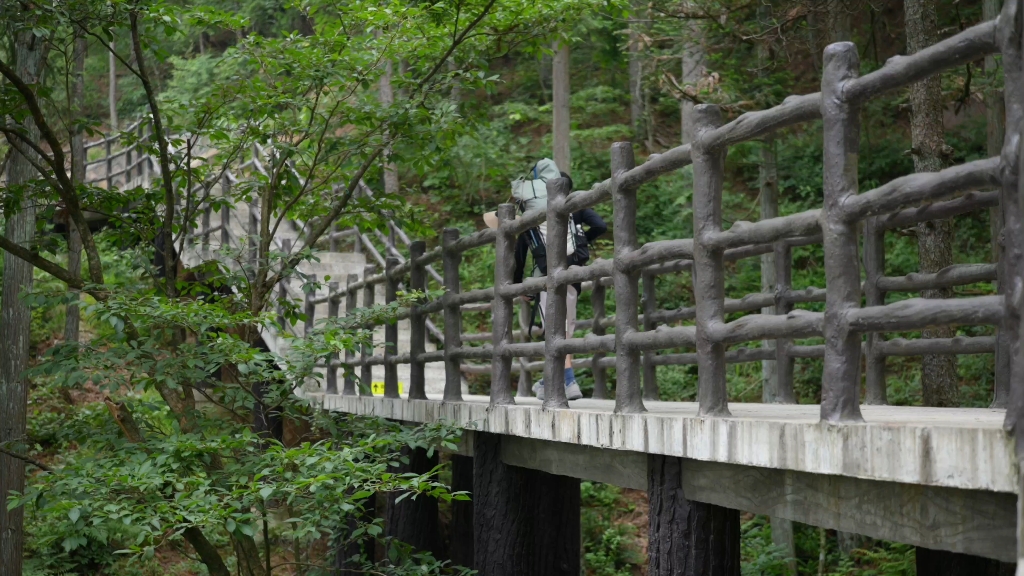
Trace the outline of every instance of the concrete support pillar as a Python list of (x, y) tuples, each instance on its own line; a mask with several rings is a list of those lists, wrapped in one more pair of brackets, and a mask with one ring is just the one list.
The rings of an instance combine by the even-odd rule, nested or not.
[[(474, 506), (472, 500), (452, 500), (451, 519), (448, 532), (450, 537), (450, 543), (448, 557), (454, 565), (473, 569), (474, 563), (474, 530), (473, 526)], [(451, 491), (456, 492), (468, 492), (472, 494), (473, 488), (473, 458), (465, 456), (453, 455), (451, 461), (452, 478)]]
[(679, 458), (650, 454), (648, 459), (649, 529), (649, 576), (738, 576), (740, 572), (740, 522), (739, 511), (713, 505), (686, 500), (683, 488), (683, 461)]
[(480, 433), (475, 435), (474, 458), (474, 532), (477, 538), (474, 544), (474, 567), (480, 576), (578, 576), (580, 572), (580, 483), (578, 479), (506, 465), (501, 461), (499, 435)]
[(917, 547), (916, 552), (917, 576), (1013, 576), (1015, 572), (1015, 565), (981, 557)]
[[(440, 543), (438, 521), (438, 500), (421, 494), (415, 498), (409, 497), (397, 501), (402, 493), (388, 493), (387, 498), (386, 521), (385, 534), (408, 544), (419, 550), (430, 552), (436, 557), (440, 556)], [(396, 473), (426, 474), (438, 465), (438, 453), (435, 449), (430, 456), (424, 448), (406, 448), (402, 451), (404, 456), (408, 457), (409, 464), (400, 466)]]
[(362, 524), (369, 524), (376, 515), (376, 495), (372, 495), (362, 501), (360, 509), (355, 511), (344, 520), (344, 526), (336, 537), (336, 543), (334, 564), (337, 576), (357, 576), (363, 574), (361, 558), (374, 560), (375, 546), (375, 539), (364, 533), (362, 537), (354, 539), (350, 536)]

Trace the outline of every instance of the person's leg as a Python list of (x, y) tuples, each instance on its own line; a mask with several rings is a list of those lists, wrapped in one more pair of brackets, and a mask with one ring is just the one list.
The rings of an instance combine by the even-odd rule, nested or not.
[[(577, 308), (578, 294), (576, 288), (571, 285), (567, 287), (566, 296), (566, 338), (572, 338), (575, 330), (575, 326), (577, 318)], [(572, 355), (566, 355), (564, 367), (566, 370), (566, 386), (575, 380), (572, 370)]]
[[(544, 312), (546, 308), (547, 296), (546, 290), (539, 293), (539, 303), (537, 304), (539, 308), (539, 314), (538, 314), (541, 331), (544, 329)], [(534, 396), (541, 400), (544, 399), (543, 391), (544, 387), (544, 382), (543, 377), (533, 384), (532, 389)], [(533, 332), (531, 328), (530, 336), (533, 337)]]
[[(578, 293), (576, 288), (571, 285), (567, 287), (567, 293), (566, 302), (567, 306), (566, 323), (566, 338), (572, 338), (575, 328), (577, 313), (577, 309)], [(582, 399), (583, 395), (575, 378), (572, 365), (572, 356), (567, 354), (565, 362), (565, 373), (566, 395), (568, 400)]]

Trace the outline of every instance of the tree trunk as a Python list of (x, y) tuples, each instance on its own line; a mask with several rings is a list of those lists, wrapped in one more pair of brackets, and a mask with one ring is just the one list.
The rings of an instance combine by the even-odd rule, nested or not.
[(649, 576), (740, 576), (740, 522), (739, 511), (710, 504), (688, 501), (683, 490), (683, 462), (681, 458), (650, 454), (648, 459), (649, 529), (648, 540)]
[[(82, 34), (75, 38), (73, 55), (74, 71), (71, 112), (75, 116), (80, 115), (84, 107), (84, 68), (88, 45), (86, 39)], [(84, 182), (86, 155), (84, 145), (84, 133), (80, 130), (75, 130), (71, 137), (71, 178), (76, 185)], [(67, 221), (68, 247), (68, 271), (75, 276), (79, 276), (81, 271), (81, 260), (82, 242), (80, 232), (69, 216)], [(79, 290), (70, 289), (75, 299), (66, 305), (66, 317), (64, 331), (64, 342), (78, 342), (80, 325)]]
[(628, 64), (631, 126), (633, 130), (635, 142), (643, 142), (647, 136), (645, 132), (644, 111), (644, 103), (642, 85), (643, 75), (641, 57), (641, 42), (639, 30), (642, 26), (637, 19), (643, 4), (634, 1), (630, 20), (628, 46), (629, 60)]
[[(760, 219), (765, 220), (779, 216), (776, 154), (774, 137), (768, 134), (761, 145), (761, 162), (759, 168)], [(775, 360), (762, 360), (762, 402), (770, 403), (777, 401), (778, 379)], [(761, 292), (774, 293), (776, 285), (775, 260), (773, 252), (761, 256)], [(767, 42), (761, 41), (757, 47), (759, 75), (766, 78), (771, 58), (771, 48)], [(761, 28), (766, 30), (770, 24), (771, 14), (771, 5), (763, 4), (757, 8), (757, 15)], [(775, 315), (775, 306), (762, 307), (761, 313), (767, 315)], [(774, 349), (776, 343), (772, 340), (762, 341), (762, 347)]]
[[(988, 157), (1000, 156), (1004, 142), (1005, 132), (1005, 103), (1002, 91), (993, 89), (985, 94), (987, 133), (985, 138)], [(995, 353), (996, 359), (996, 378), (991, 408), (1006, 408), (1010, 393), (1010, 378), (1001, 376), (1009, 373), (1009, 355), (1001, 339)], [(999, 206), (990, 208), (990, 231), (992, 254), (992, 261), (999, 264), (1001, 253), (1000, 238), (1003, 226), (1003, 215)], [(1002, 4), (1001, 0), (983, 0), (983, 20), (994, 20), (999, 14)], [(985, 58), (985, 71), (993, 77), (1000, 71), (1000, 64), (995, 55), (990, 55)]]
[[(703, 36), (701, 26), (698, 20), (686, 20), (683, 27), (681, 83), (684, 89), (692, 90), (696, 96), (696, 88), (703, 75), (706, 57), (703, 47)], [(683, 145), (692, 142), (693, 133), (690, 115), (695, 104), (693, 100), (684, 95), (680, 100), (681, 123), (681, 139)]]
[(796, 558), (795, 542), (793, 524), (791, 520), (774, 517), (771, 517), (770, 523), (773, 545), (782, 549), (786, 555), (786, 563), (787, 569), (786, 576), (798, 576), (798, 566)]
[(812, 66), (816, 73), (816, 77), (819, 76), (822, 70), (822, 48), (820, 44), (820, 16), (816, 10), (812, 9), (808, 11), (806, 18), (807, 28), (807, 41), (811, 57)]
[[(424, 495), (408, 496), (398, 502), (401, 493), (388, 493), (385, 525), (386, 535), (410, 545), (418, 550), (429, 552), (436, 557), (440, 557), (440, 546), (438, 520), (438, 500)], [(426, 448), (411, 449), (407, 447), (401, 451), (409, 460), (409, 464), (401, 466), (396, 472), (401, 474), (405, 473), (424, 474), (434, 469), (438, 464), (438, 454), (436, 450), (428, 457)]]
[[(29, 362), (31, 313), (28, 306), (20, 297), (21, 292), (32, 288), (33, 266), (5, 251), (0, 319), (5, 341), (0, 348), (0, 443), (17, 452), (26, 452), (26, 422), (28, 383), (23, 374)], [(23, 492), (25, 487), (25, 462), (0, 454), (0, 576), (22, 576), (24, 534), (24, 509), (20, 507), (7, 511), (7, 496), (10, 491)], [(37, 83), (43, 63), (44, 42), (29, 30), (16, 34), (14, 55), (17, 74), (29, 84)], [(7, 211), (5, 235), (8, 239), (23, 246), (30, 246), (35, 234), (36, 209), (31, 201)], [(28, 150), (21, 145), (13, 151), (7, 165), (7, 185), (13, 187), (39, 177), (28, 159), (19, 153), (17, 149)], [(38, 131), (32, 121), (26, 121), (24, 127), (30, 138), (38, 140)]]
[(828, 5), (827, 15), (829, 43), (852, 41), (852, 33), (850, 19), (850, 9), (849, 0), (835, 0)]
[(560, 171), (571, 174), (570, 131), (570, 50), (568, 44), (556, 43), (552, 69), (553, 111), (553, 126), (552, 135), (553, 159)]
[(117, 82), (116, 65), (117, 61), (114, 55), (115, 45), (112, 40), (109, 45), (109, 50), (108, 65), (109, 69), (108, 78), (108, 94), (109, 116), (110, 130), (113, 132), (119, 130), (119, 124), (117, 108)]
[[(943, 106), (939, 77), (935, 76), (912, 85), (910, 96), (912, 107), (911, 131), (915, 172), (934, 172), (943, 168), (942, 156), (945, 146), (943, 130)], [(924, 405), (954, 407), (959, 405), (957, 358), (953, 355), (931, 355), (923, 357), (921, 381)], [(952, 244), (953, 238), (952, 220), (921, 223), (917, 228), (920, 269), (923, 273), (935, 272), (953, 264)], [(934, 0), (905, 0), (907, 52), (912, 54), (937, 42), (937, 20)], [(954, 331), (947, 327), (923, 330), (923, 336), (927, 338), (947, 338), (954, 336)], [(924, 298), (946, 298), (952, 295), (952, 289), (921, 291)]]
[[(1005, 105), (1002, 91), (993, 89), (985, 95), (987, 135), (986, 143), (988, 157), (999, 156), (1003, 148), (1005, 129)], [(1002, 217), (998, 206), (990, 209), (990, 221), (992, 245), (992, 259), (994, 263), (999, 261), (998, 237), (1002, 229)], [(994, 20), (999, 14), (1002, 4), (1001, 0), (983, 0), (983, 20)], [(995, 54), (985, 56), (984, 64), (986, 72), (994, 76), (1001, 69)]]
[[(378, 96), (381, 104), (386, 108), (391, 106), (394, 102), (394, 94), (392, 85), (393, 69), (393, 62), (389, 60), (385, 62), (384, 73), (380, 79)], [(384, 189), (387, 194), (398, 194), (400, 187), (396, 164), (391, 160), (392, 151), (389, 145), (384, 155)]]

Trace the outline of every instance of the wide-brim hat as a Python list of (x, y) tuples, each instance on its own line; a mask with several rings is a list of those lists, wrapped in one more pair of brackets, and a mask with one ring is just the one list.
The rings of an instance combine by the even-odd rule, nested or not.
[[(499, 225), (499, 220), (495, 211), (484, 213), (483, 218), (485, 225), (492, 229), (498, 229)], [(517, 213), (514, 219), (517, 219), (521, 216)]]

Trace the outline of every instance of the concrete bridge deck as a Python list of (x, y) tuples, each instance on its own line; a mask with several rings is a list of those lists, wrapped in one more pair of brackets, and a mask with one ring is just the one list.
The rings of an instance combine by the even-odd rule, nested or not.
[(1002, 428), (1004, 410), (863, 406), (864, 423), (822, 424), (818, 405), (730, 404), (731, 417), (699, 418), (695, 402), (648, 402), (645, 414), (613, 414), (614, 401), (586, 399), (573, 402), (569, 410), (544, 410), (536, 398), (518, 399), (516, 405), (490, 406), (486, 396), (465, 396), (462, 402), (423, 401), (334, 395), (314, 395), (327, 410), (419, 423), (445, 421), (469, 431), (461, 453), (473, 455), (473, 433), (501, 434), (502, 458), (506, 464), (637, 489), (647, 489), (648, 453), (683, 458), (683, 487), (688, 499), (916, 545), (1012, 561), (1016, 559), (1016, 466), (1010, 437)]

